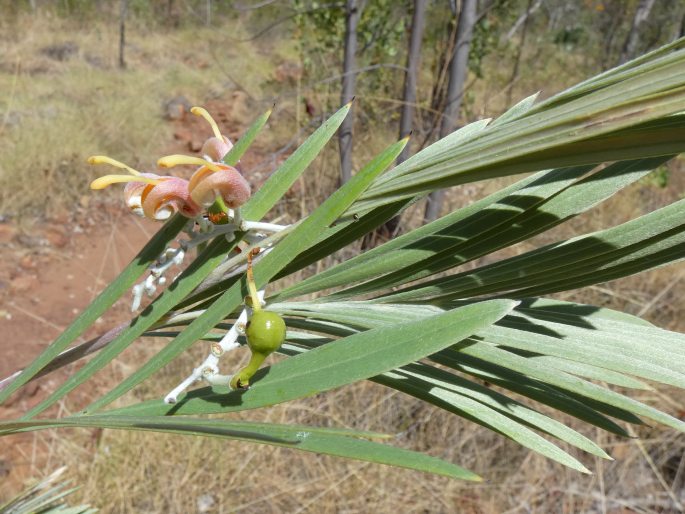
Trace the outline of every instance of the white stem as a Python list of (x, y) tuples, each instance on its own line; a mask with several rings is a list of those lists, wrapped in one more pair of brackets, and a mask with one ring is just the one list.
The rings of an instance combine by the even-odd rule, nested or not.
[(202, 373), (197, 373), (197, 369), (190, 375), (173, 390), (165, 397), (164, 401), (168, 404), (175, 404), (179, 395), (183, 393), (186, 389), (194, 384), (200, 377)]
[(238, 228), (236, 224), (226, 224), (222, 225), (213, 225), (214, 229), (207, 232), (199, 233), (183, 244), (184, 249), (189, 250), (204, 242), (209, 240), (220, 234), (232, 235)]
[[(164, 400), (166, 404), (174, 404), (178, 401), (178, 396), (195, 383), (199, 379), (203, 378), (212, 385), (228, 385), (232, 376), (219, 375), (218, 370), (219, 359), (225, 354), (239, 347), (238, 338), (244, 330), (248, 317), (248, 309), (244, 308), (231, 328), (217, 345), (212, 345), (212, 349), (201, 365), (194, 369), (190, 375), (167, 395)], [(259, 301), (263, 303), (264, 293), (264, 289), (258, 292)]]
[(213, 375), (204, 377), (206, 381), (212, 385), (217, 386), (229, 386), (233, 375), (228, 375), (217, 374)]
[(241, 230), (246, 232), (252, 230), (257, 231), (274, 233), (279, 232), (287, 228), (290, 225), (282, 225), (270, 223), (262, 222), (255, 222), (244, 220), (240, 224)]

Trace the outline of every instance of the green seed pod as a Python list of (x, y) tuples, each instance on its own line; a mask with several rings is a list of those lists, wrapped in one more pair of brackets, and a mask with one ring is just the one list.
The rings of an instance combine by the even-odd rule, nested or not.
[(286, 331), (286, 326), (280, 315), (270, 311), (260, 310), (255, 312), (249, 320), (246, 326), (246, 333), (248, 345), (253, 352), (264, 353), (269, 354), (277, 350), (285, 339)]
[(247, 323), (245, 330), (248, 345), (251, 352), (251, 358), (247, 366), (234, 375), (230, 382), (231, 389), (247, 388), (249, 384), (249, 379), (254, 375), (268, 355), (277, 350), (285, 340), (286, 332), (286, 325), (281, 316), (274, 312), (262, 310), (253, 276), (252, 265), (252, 258), (259, 253), (260, 248), (253, 248), (247, 255), (248, 264), (247, 269), (247, 282), (250, 293), (249, 300), (245, 302), (251, 305), (253, 313)]
[(278, 349), (285, 339), (286, 331), (286, 326), (280, 315), (270, 311), (259, 310), (254, 312), (247, 324), (246, 329), (246, 333), (248, 345), (252, 353), (251, 358), (247, 366), (246, 366), (233, 376), (230, 385), (232, 389), (247, 388), (249, 384), (249, 379), (254, 375), (268, 355), (269, 355)]

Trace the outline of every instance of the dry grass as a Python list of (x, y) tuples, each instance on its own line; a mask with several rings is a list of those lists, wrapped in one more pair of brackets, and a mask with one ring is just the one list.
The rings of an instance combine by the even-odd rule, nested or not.
[[(657, 428), (641, 429), (642, 440), (621, 440), (566, 418), (570, 425), (601, 443), (617, 460), (608, 463), (573, 452), (596, 474), (584, 476), (536, 455), (483, 428), (371, 383), (359, 383), (333, 392), (255, 412), (236, 414), (235, 419), (347, 427), (396, 433), (396, 444), (447, 459), (487, 476), (488, 482), (477, 486), (415, 472), (268, 447), (212, 439), (111, 431), (99, 432), (72, 430), (36, 434), (36, 448), (49, 454), (48, 464), (34, 473), (45, 474), (58, 465), (68, 464), (73, 478), (82, 486), (78, 499), (100, 507), (104, 513), (278, 512), (422, 512), (439, 513), (564, 512), (674, 512), (673, 495), (683, 495), (684, 436)], [(0, 152), (0, 210), (22, 212), (39, 202), (53, 208), (80, 197), (92, 173), (81, 164), (90, 153), (104, 153), (147, 168), (171, 136), (160, 116), (161, 100), (180, 93), (197, 100), (222, 96), (233, 85), (226, 71), (252, 93), (258, 92), (269, 76), (273, 58), (248, 45), (223, 48), (217, 58), (217, 33), (185, 29), (168, 34), (130, 30), (129, 71), (116, 70), (116, 31), (112, 23), (72, 32), (55, 26), (55, 20), (23, 19), (11, 38), (2, 39), (0, 78), (2, 125)], [(662, 327), (683, 330), (684, 311), (677, 295), (685, 270), (671, 267), (565, 295), (561, 298), (618, 308), (647, 317)], [(608, 218), (617, 223), (672, 200), (684, 182), (675, 172), (672, 187), (663, 190), (638, 184), (593, 212), (515, 249), (519, 253), (535, 245), (605, 226)], [(327, 153), (314, 164), (312, 179), (302, 185), (303, 195), (289, 198), (274, 215), (293, 216), (308, 212), (321, 200), (315, 192), (330, 191), (335, 183), (335, 153)], [(203, 348), (196, 348), (165, 369), (156, 380), (135, 392), (136, 397), (151, 397), (170, 387), (196, 363)], [(144, 341), (98, 377), (99, 387), (105, 388), (130, 373), (136, 363), (152, 355), (162, 342)], [(64, 40), (76, 41), (81, 50), (72, 60), (57, 63), (40, 56), (39, 48)], [(474, 96), (474, 111), (502, 110), (502, 88), (495, 82)], [(662, 388), (656, 393), (644, 393), (644, 399), (675, 414), (682, 405), (678, 392)], [(365, 158), (390, 140), (388, 134), (378, 131), (357, 140), (358, 157)], [(450, 208), (458, 206), (494, 187), (491, 183), (465, 186), (449, 196)], [(295, 120), (285, 111), (280, 123), (274, 123), (274, 139), (287, 140)], [(544, 77), (570, 68), (560, 65)], [(135, 162), (130, 156), (146, 156), (147, 161)], [(203, 502), (214, 506), (204, 512), (199, 506)]]
[[(254, 94), (260, 94), (262, 84), (270, 79), (273, 62), (279, 55), (263, 55), (249, 44), (220, 45), (218, 31), (207, 29), (181, 29), (170, 34), (161, 31), (151, 32), (132, 23), (128, 30), (127, 71), (117, 69), (118, 32), (116, 24), (99, 22), (77, 31), (57, 18), (21, 16), (16, 26), (4, 26), (6, 36), (0, 42), (0, 142), (0, 212), (24, 214), (41, 206), (53, 208), (78, 199), (85, 193), (95, 172), (84, 163), (88, 155), (105, 154), (145, 169), (155, 169), (155, 159), (170, 141), (169, 129), (163, 118), (162, 103), (182, 93), (192, 102), (201, 103), (210, 98), (227, 98), (236, 87), (230, 77), (239, 77), (241, 85)], [(77, 49), (69, 59), (59, 61), (44, 55), (46, 47), (75, 44)], [(228, 28), (236, 38), (241, 36), (240, 25), (236, 23)]]

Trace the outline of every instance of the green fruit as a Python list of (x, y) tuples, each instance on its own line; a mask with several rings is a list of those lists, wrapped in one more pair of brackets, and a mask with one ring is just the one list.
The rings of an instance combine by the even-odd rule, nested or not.
[(286, 327), (282, 318), (274, 312), (260, 310), (253, 313), (246, 326), (246, 333), (248, 344), (252, 354), (248, 365), (235, 374), (230, 383), (231, 389), (246, 389), (249, 385), (249, 379), (254, 375), (268, 355), (277, 350), (285, 339), (286, 331)]
[(260, 310), (255, 312), (248, 321), (246, 328), (246, 333), (248, 345), (253, 352), (262, 353), (267, 355), (277, 350), (285, 339), (286, 331), (286, 326), (281, 316), (273, 312), (269, 311)]

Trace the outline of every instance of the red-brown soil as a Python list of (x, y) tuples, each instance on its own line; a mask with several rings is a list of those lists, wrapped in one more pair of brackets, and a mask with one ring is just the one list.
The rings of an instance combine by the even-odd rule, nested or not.
[[(68, 325), (130, 261), (158, 228), (159, 224), (128, 214), (121, 201), (101, 200), (93, 193), (83, 197), (81, 203), (52, 218), (43, 220), (3, 220), (0, 227), (0, 380), (25, 366), (65, 329)], [(33, 433), (0, 438), (0, 499), (18, 492), (23, 482), (39, 473), (49, 455), (46, 439)], [(22, 388), (0, 407), (0, 419), (16, 419), (43, 399), (75, 369), (76, 364), (64, 368)], [(164, 153), (198, 153), (205, 138), (212, 134), (204, 119), (187, 114), (171, 121), (174, 138)], [(95, 323), (77, 342), (83, 342), (130, 318), (130, 296), (124, 296)], [(246, 126), (231, 121), (245, 114), (236, 110), (236, 104), (214, 101), (206, 104), (224, 133), (234, 141)], [(259, 158), (259, 149), (256, 144), (242, 161), (250, 168)], [(249, 177), (253, 183), (262, 181), (257, 177)], [(76, 394), (85, 395), (89, 393), (76, 390)]]

